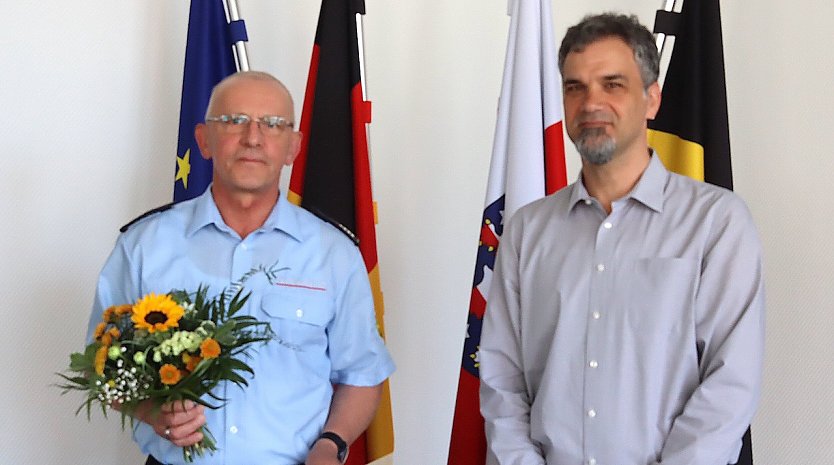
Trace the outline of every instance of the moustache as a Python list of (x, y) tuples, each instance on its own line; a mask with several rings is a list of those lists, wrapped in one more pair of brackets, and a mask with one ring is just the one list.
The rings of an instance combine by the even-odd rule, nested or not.
[(235, 153), (234, 159), (239, 160), (243, 159), (250, 160), (256, 160), (261, 161), (266, 160), (266, 156), (260, 151), (246, 150)]
[(590, 122), (599, 123), (613, 123), (613, 118), (609, 115), (605, 113), (601, 112), (593, 112), (587, 113), (580, 114), (576, 121), (578, 125)]

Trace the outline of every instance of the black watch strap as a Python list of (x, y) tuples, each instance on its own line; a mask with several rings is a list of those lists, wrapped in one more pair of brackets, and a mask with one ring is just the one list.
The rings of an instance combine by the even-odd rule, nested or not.
[(329, 431), (325, 431), (319, 436), (318, 440), (326, 439), (331, 441), (336, 444), (337, 448), (337, 458), (342, 464), (346, 461), (348, 453), (348, 447), (346, 442), (337, 434)]

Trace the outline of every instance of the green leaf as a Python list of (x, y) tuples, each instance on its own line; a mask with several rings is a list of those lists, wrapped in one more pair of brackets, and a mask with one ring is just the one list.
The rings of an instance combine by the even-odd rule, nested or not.
[(70, 370), (78, 372), (91, 371), (94, 366), (95, 355), (100, 346), (101, 348), (101, 343), (97, 342), (93, 342), (85, 347), (84, 353), (72, 353), (70, 356)]

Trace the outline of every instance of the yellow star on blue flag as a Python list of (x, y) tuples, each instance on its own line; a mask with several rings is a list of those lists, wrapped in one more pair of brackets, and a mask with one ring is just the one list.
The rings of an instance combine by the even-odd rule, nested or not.
[[(242, 20), (233, 21), (230, 25), (227, 19), (223, 0), (200, 0), (191, 1), (189, 15), (183, 76), (182, 97), (181, 102), (173, 198), (174, 202), (184, 201), (201, 195), (210, 183), (212, 178), (212, 161), (202, 157), (194, 136), (195, 126), (204, 122), (204, 117), (212, 88), (225, 77), (238, 71), (232, 46), (236, 41), (247, 41), (245, 27)], [(192, 161), (190, 157), (191, 152), (197, 154)]]
[(190, 159), (190, 149), (187, 149), (183, 157), (177, 157), (177, 170), (175, 180), (176, 181), (182, 180), (183, 188), (187, 190), (188, 188), (188, 178), (191, 170)]

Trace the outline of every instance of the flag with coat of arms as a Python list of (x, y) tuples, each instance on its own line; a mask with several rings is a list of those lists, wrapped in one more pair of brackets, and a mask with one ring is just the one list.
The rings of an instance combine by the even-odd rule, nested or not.
[(509, 35), (483, 216), (481, 226), (456, 403), (447, 465), (484, 465), (486, 453), (484, 423), (479, 407), (478, 347), (480, 342), (481, 324), (486, 306), (492, 273), (504, 223), (521, 206), (566, 186), (566, 174), (562, 120), (561, 78), (558, 71), (549, 0), (509, 0), (507, 13), (511, 16)]

